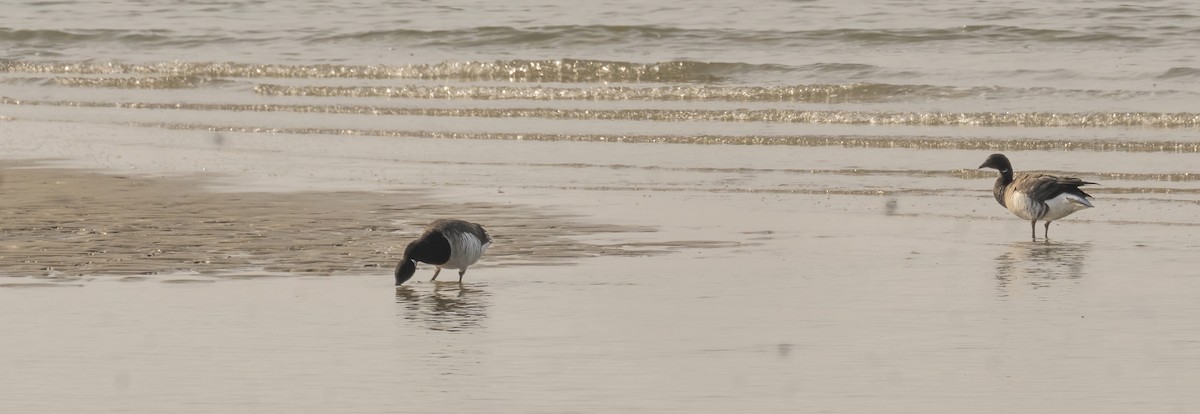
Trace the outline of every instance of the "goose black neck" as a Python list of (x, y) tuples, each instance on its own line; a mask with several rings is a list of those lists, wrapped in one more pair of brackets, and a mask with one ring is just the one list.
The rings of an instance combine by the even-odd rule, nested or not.
[(445, 263), (450, 259), (451, 253), (451, 247), (448, 239), (440, 232), (434, 232), (425, 235), (419, 239), (413, 241), (405, 248), (404, 258), (436, 265), (440, 265)]
[(998, 182), (1003, 185), (1007, 185), (1013, 182), (1014, 175), (1011, 167), (1009, 167), (1000, 170), (1000, 176)]
[(1014, 175), (1011, 163), (1007, 158), (1000, 154), (992, 154), (980, 168), (986, 167), (993, 168), (999, 171), (999, 176), (996, 181), (994, 187), (994, 196), (997, 202), (1003, 206), (1007, 206), (1004, 198), (1005, 190), (1014, 180)]

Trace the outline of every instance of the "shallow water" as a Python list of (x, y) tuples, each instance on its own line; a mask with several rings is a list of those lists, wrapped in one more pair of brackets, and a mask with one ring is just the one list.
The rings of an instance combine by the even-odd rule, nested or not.
[[(1112, 234), (1080, 242), (987, 241), (965, 235), (964, 229), (1021, 237), (1002, 223), (878, 215), (855, 217), (816, 214), (770, 231), (744, 232), (745, 249), (695, 250), (666, 256), (587, 259), (572, 267), (481, 267), (466, 284), (417, 282), (392, 292), (385, 277), (291, 277), (183, 284), (96, 278), (79, 287), (0, 288), (0, 308), (8, 317), (8, 333), (0, 339), (10, 373), (1, 379), (8, 408), (25, 412), (169, 410), (183, 412), (292, 412), (300, 410), (375, 412), (437, 408), (459, 411), (584, 411), (677, 412), (747, 410), (779, 412), (800, 410), (929, 412), (952, 411), (1186, 411), (1195, 405), (1196, 340), (1191, 332), (1197, 308), (1190, 292), (1200, 287), (1189, 266), (1196, 244), (1177, 246), (1173, 239), (1191, 234), (1189, 229), (1160, 231), (1153, 237), (1129, 236), (1131, 227), (1100, 224), (1069, 226), (1075, 237)], [(735, 200), (710, 200), (716, 212), (731, 210)], [(748, 229), (761, 219), (736, 219), (726, 225)], [(1144, 263), (1157, 263), (1156, 272), (1144, 272)]]

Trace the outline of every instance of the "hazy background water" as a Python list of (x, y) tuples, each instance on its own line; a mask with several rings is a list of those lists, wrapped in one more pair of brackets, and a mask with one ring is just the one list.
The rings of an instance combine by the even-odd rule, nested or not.
[[(371, 84), (362, 78), (391, 79), (387, 86), (401, 86), (415, 79), (519, 81), (510, 87), (532, 87), (536, 83), (566, 83), (552, 86), (592, 88), (631, 81), (718, 86), (874, 85), (860, 96), (840, 94), (837, 103), (897, 103), (908, 111), (1029, 110), (1048, 100), (1056, 104), (1050, 111), (1172, 111), (1170, 104), (1194, 100), (1200, 71), (1194, 44), (1200, 36), (1200, 6), (1185, 1), (1139, 5), (1105, 1), (1044, 3), (764, 1), (734, 5), (723, 2), (650, 3), (613, 1), (580, 5), (557, 2), (355, 2), (332, 4), (324, 2), (88, 2), (54, 1), (3, 5), (6, 13), (0, 36), (9, 79), (34, 75), (71, 76), (81, 74), (192, 76), (193, 83), (173, 86), (243, 91), (248, 82), (279, 82), (272, 77), (347, 77), (350, 85)], [(275, 71), (225, 71), (202, 64), (213, 62), (285, 66)], [(655, 100), (710, 101), (705, 95), (684, 93)], [(794, 98), (770, 96), (743, 100), (796, 103)], [(365, 77), (358, 65), (371, 65), (373, 73)], [(825, 103), (825, 99), (800, 99), (799, 103)], [(439, 70), (405, 65), (443, 65)], [(109, 63), (147, 65), (130, 68)], [(324, 84), (309, 79), (304, 86)]]
[(56, 2), (6, 3), (2, 38), (9, 59), (146, 63), (180, 60), (254, 63), (405, 64), (471, 60), (487, 61), (580, 59), (638, 63), (682, 61), (723, 63), (724, 75), (736, 82), (796, 83), (861, 81), (963, 86), (1065, 86), (1113, 90), (1115, 86), (1152, 87), (1155, 80), (1168, 84), (1160, 90), (1175, 90), (1196, 76), (1197, 5), (1185, 1), (1132, 4), (1114, 1), (1053, 3), (760, 1), (735, 5), (724, 2), (649, 3), (626, 1), (605, 1), (571, 4), (550, 1), (480, 2), (436, 2), (368, 1), (331, 4), (324, 2), (252, 2), (232, 1), (159, 3), (130, 1)]
[[(1197, 306), (1194, 301), (1198, 163), (1200, 6), (1194, 3), (898, 1), (628, 2), (44, 2), (0, 4), (0, 119), (8, 158), (69, 158), (88, 166), (151, 172), (215, 172), (244, 177), (298, 177), (329, 186), (433, 189), (473, 203), (511, 195), (521, 204), (562, 204), (606, 222), (659, 228), (645, 237), (719, 239), (742, 246), (644, 258), (607, 258), (563, 268), (482, 267), (479, 282), (461, 288), (419, 283), (392, 296), (386, 278), (296, 278), (191, 284), (121, 283), (87, 274), (76, 289), (3, 289), (6, 324), (16, 331), (0, 337), (12, 373), (1, 380), (18, 410), (135, 410), (292, 412), (309, 407), (354, 411), (671, 411), (768, 410), (946, 412), (1194, 411)], [(1027, 224), (1009, 216), (990, 197), (994, 172), (973, 169), (991, 152), (1007, 152), (1018, 168), (1061, 171), (1100, 183), (1095, 208), (1053, 225), (1060, 243), (1028, 243)]]
[[(1195, 45), (1200, 39), (1200, 6), (1186, 1), (1141, 5), (1112, 2), (1041, 3), (768, 1), (733, 5), (720, 2), (653, 3), (465, 2), (190, 2), (171, 3), (62, 1), (4, 5), (6, 16), (0, 28), (1, 115), (22, 119), (132, 126), (171, 135), (180, 130), (230, 133), (445, 138), (488, 140), (621, 142), (893, 149), (896, 162), (852, 162), (858, 152), (845, 151), (833, 163), (795, 162), (745, 164), (769, 171), (808, 170), (815, 185), (800, 185), (797, 191), (859, 191), (862, 173), (896, 178), (879, 185), (899, 191), (975, 191), (990, 173), (972, 170), (986, 152), (1032, 151), (1014, 156), (1016, 168), (1069, 171), (1105, 181), (1105, 192), (1167, 194), (1195, 202), (1195, 191), (1172, 183), (1195, 181), (1193, 154), (1200, 151), (1199, 66)], [(723, 166), (691, 164), (676, 147), (676, 168)], [(935, 183), (912, 177), (956, 177), (961, 180)], [(778, 185), (794, 185), (798, 178), (784, 173)], [(766, 184), (741, 188), (758, 192), (773, 188)], [(1051, 157), (1049, 151), (1068, 151), (1072, 155)], [(966, 157), (949, 151), (977, 151)], [(523, 184), (565, 185), (551, 181)], [(597, 186), (623, 185), (603, 180)]]

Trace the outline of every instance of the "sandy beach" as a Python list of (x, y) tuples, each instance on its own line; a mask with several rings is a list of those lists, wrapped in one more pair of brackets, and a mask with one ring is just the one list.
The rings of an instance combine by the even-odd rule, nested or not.
[[(0, 123), (9, 157), (3, 168), (4, 249), (0, 312), (13, 317), (1, 342), (13, 374), (4, 376), (8, 407), (24, 412), (133, 410), (293, 412), (300, 410), (383, 412), (402, 407), (470, 412), (499, 411), (871, 411), (886, 406), (900, 412), (976, 411), (1079, 412), (1121, 407), (1159, 411), (1189, 408), (1194, 342), (1196, 223), (1187, 202), (1136, 200), (1148, 196), (1114, 183), (1096, 191), (1098, 207), (1053, 225), (1050, 242), (1029, 242), (1028, 225), (994, 205), (988, 175), (929, 176), (907, 186), (888, 185), (915, 179), (905, 174), (818, 174), (773, 169), (775, 161), (813, 165), (881, 153), (885, 166), (894, 155), (858, 149), (699, 148), (665, 144), (548, 143), (195, 132), (13, 120)], [(433, 269), (425, 265), (411, 284), (393, 289), (390, 274), (402, 246), (427, 220), (446, 215), (485, 223), (498, 240), (493, 251), (468, 273), (465, 284), (426, 282)], [(694, 154), (687, 168), (652, 162), (665, 150)]]
[[(1200, 411), (1200, 255), (1200, 53), (1200, 10), (1190, 2), (879, 1), (501, 2), (292, 1), (148, 2), (63, 0), (6, 5), (0, 41), (0, 413), (864, 413), (1184, 413)], [(1041, 172), (1085, 179), (1093, 206), (1036, 230), (998, 204), (992, 193), (998, 170), (977, 168), (993, 153), (1006, 154), (1016, 172)], [(394, 286), (393, 271), (408, 242), (439, 217), (484, 224), (495, 243), (460, 283), (426, 264), (403, 286)]]

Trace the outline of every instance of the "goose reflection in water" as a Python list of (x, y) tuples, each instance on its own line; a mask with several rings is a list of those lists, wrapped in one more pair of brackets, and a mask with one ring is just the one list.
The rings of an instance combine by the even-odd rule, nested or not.
[(996, 277), (998, 288), (1003, 296), (1007, 296), (1018, 283), (1023, 282), (1035, 289), (1052, 286), (1056, 281), (1067, 280), (1077, 280), (1084, 276), (1084, 265), (1092, 247), (1090, 243), (1046, 242), (1018, 242), (1010, 244), (996, 259)]
[(465, 285), (442, 283), (434, 283), (432, 290), (416, 289), (412, 286), (404, 285), (396, 287), (396, 303), (405, 307), (399, 313), (407, 320), (415, 322), (430, 330), (438, 331), (457, 332), (480, 328), (487, 315), (488, 300), (490, 295), (487, 291), (479, 287), (469, 287)]

